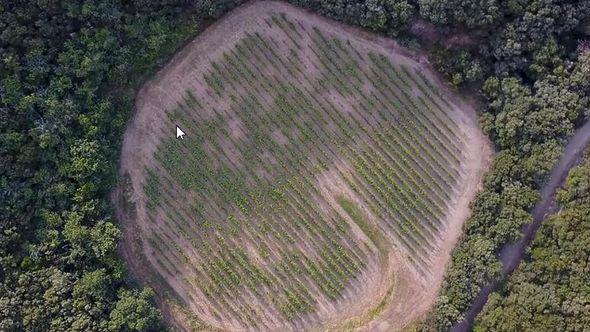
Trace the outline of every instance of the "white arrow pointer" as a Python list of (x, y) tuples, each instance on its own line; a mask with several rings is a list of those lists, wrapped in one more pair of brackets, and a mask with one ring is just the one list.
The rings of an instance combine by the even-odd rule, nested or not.
[(177, 125), (176, 126), (176, 138), (184, 139), (185, 134), (186, 135), (182, 129)]

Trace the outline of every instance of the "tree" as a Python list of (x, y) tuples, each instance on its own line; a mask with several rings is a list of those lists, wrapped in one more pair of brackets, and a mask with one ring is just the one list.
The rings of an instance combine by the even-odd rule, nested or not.
[(590, 278), (587, 272), (590, 267), (590, 203), (590, 155), (587, 155), (583, 164), (570, 170), (564, 189), (560, 189), (556, 199), (563, 208), (558, 214), (548, 217), (541, 226), (528, 254), (508, 282), (497, 292), (491, 295), (482, 314), (478, 317), (474, 331), (505, 330), (549, 331), (580, 331), (590, 326), (590, 292), (588, 288)]
[(125, 290), (121, 290), (118, 295), (119, 299), (110, 315), (109, 328), (112, 331), (156, 331), (160, 326), (160, 314), (152, 305), (151, 300), (153, 293), (150, 289), (144, 288), (141, 292)]
[[(131, 287), (125, 280), (123, 263), (117, 256), (118, 226), (113, 219), (108, 194), (116, 180), (116, 169), (120, 140), (126, 122), (132, 113), (132, 104), (135, 88), (192, 35), (208, 9), (202, 2), (173, 1), (19, 1), (7, 0), (0, 5), (0, 330), (17, 331), (47, 331), (56, 330), (103, 331), (108, 328), (113, 310), (121, 316), (127, 302), (137, 306), (130, 322), (122, 323), (121, 328), (137, 329), (157, 327), (155, 309), (148, 298), (151, 293), (126, 290)], [(216, 16), (243, 1), (213, 1)]]
[(499, 5), (496, 0), (487, 0), (484, 2), (479, 1), (463, 0), (419, 0), (419, 7), (421, 16), (435, 23), (443, 25), (464, 25), (471, 28), (489, 25), (495, 22), (501, 17), (504, 7)]

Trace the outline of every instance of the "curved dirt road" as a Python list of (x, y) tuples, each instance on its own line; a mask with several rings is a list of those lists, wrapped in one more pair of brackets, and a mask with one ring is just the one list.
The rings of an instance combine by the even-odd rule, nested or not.
[(452, 327), (450, 331), (459, 332), (468, 331), (471, 327), (475, 318), (482, 310), (490, 294), (497, 289), (516, 268), (523, 257), (526, 249), (533, 239), (538, 228), (548, 214), (555, 212), (556, 206), (554, 201), (554, 197), (557, 190), (564, 182), (570, 169), (579, 163), (585, 149), (590, 143), (590, 120), (580, 127), (570, 139), (559, 161), (550, 174), (549, 180), (541, 190), (541, 198), (535, 206), (532, 213), (533, 217), (533, 222), (524, 228), (522, 238), (517, 242), (505, 245), (501, 252), (500, 257), (503, 266), (502, 270), (502, 274), (500, 278), (491, 282), (483, 287), (470, 308), (465, 314), (464, 320)]

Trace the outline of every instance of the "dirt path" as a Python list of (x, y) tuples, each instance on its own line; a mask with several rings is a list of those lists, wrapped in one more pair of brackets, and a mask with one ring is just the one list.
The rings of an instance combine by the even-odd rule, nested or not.
[(447, 48), (472, 48), (477, 47), (480, 41), (480, 37), (474, 35), (473, 31), (465, 32), (448, 30), (450, 31), (441, 31), (441, 28), (429, 22), (419, 18), (417, 18), (412, 23), (409, 30), (410, 33), (424, 41), (427, 45), (432, 46), (442, 43)]
[[(409, 266), (403, 252), (390, 253), (388, 258), (395, 280), (382, 279), (388, 282), (379, 283), (382, 287), (374, 292), (380, 298), (362, 299), (370, 305), (363, 305), (357, 312), (372, 313), (370, 322), (363, 320), (363, 315), (343, 317), (343, 311), (331, 318), (326, 326), (340, 331), (346, 328), (379, 331), (401, 330), (425, 314), (435, 301), (453, 248), (461, 235), (463, 224), (470, 214), (469, 204), (480, 187), (482, 178), (491, 161), (492, 151), (490, 144), (479, 128), (478, 119), (473, 102), (466, 102), (446, 86), (441, 78), (436, 76), (425, 55), (409, 51), (390, 39), (381, 37), (363, 30), (336, 22), (281, 2), (269, 1), (252, 1), (232, 11), (204, 31), (183, 49), (150, 81), (139, 91), (136, 100), (136, 115), (128, 126), (124, 138), (120, 163), (120, 176), (132, 179), (126, 188), (118, 188), (113, 199), (117, 207), (117, 215), (123, 224), (122, 253), (130, 268), (131, 272), (141, 280), (157, 287), (151, 266), (153, 258), (143, 242), (142, 235), (150, 229), (146, 217), (145, 196), (142, 189), (145, 182), (143, 167), (151, 162), (159, 141), (168, 134), (173, 135), (173, 127), (169, 127), (164, 112), (182, 96), (187, 86), (192, 86), (196, 80), (190, 74), (196, 64), (208, 57), (220, 53), (241, 36), (239, 31), (255, 21), (258, 16), (277, 10), (310, 22), (326, 31), (363, 44), (370, 49), (396, 57), (396, 61), (421, 70), (435, 81), (449, 102), (455, 106), (451, 115), (464, 131), (467, 143), (463, 164), (464, 178), (452, 200), (445, 227), (441, 230), (436, 252), (432, 256), (432, 262), (427, 279), (420, 277)], [(189, 324), (175, 313), (163, 296), (158, 296), (158, 304), (163, 310), (167, 320), (183, 330), (189, 330)], [(178, 287), (179, 281), (171, 278), (171, 288)], [(350, 320), (356, 318), (363, 321), (358, 324)], [(160, 294), (169, 290), (156, 290)], [(202, 315), (208, 322), (211, 317)], [(123, 206), (133, 206), (130, 211)], [(383, 302), (383, 293), (387, 299)]]
[(503, 267), (500, 279), (492, 281), (491, 283), (483, 287), (469, 310), (465, 313), (465, 319), (453, 327), (451, 330), (457, 332), (462, 332), (470, 330), (474, 320), (484, 307), (490, 294), (499, 288), (506, 279), (518, 266), (525, 253), (527, 248), (534, 238), (536, 232), (546, 216), (556, 211), (556, 205), (554, 199), (555, 194), (558, 188), (562, 186), (571, 168), (577, 165), (581, 160), (584, 150), (590, 143), (590, 121), (577, 130), (575, 134), (569, 141), (559, 161), (550, 174), (549, 180), (541, 190), (541, 197), (535, 206), (532, 213), (533, 217), (533, 222), (524, 228), (522, 238), (517, 242), (505, 245), (501, 252), (500, 257)]

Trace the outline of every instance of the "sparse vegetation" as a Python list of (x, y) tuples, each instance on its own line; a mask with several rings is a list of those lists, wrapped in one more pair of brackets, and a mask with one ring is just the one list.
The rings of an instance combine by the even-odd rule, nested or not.
[[(166, 279), (182, 275), (175, 288), (207, 324), (220, 327), (270, 329), (301, 324), (320, 324), (333, 305), (354, 305), (355, 298), (369, 294), (378, 286), (366, 278), (373, 268), (385, 272), (388, 252), (396, 246), (412, 258), (408, 263), (418, 279), (427, 280), (450, 205), (463, 175), (472, 171), (465, 168), (466, 142), (471, 133), (457, 123), (457, 108), (432, 80), (431, 74), (406, 57), (393, 59), (374, 47), (336, 35), (301, 18), (275, 11), (262, 14), (234, 41), (203, 60), (188, 64), (195, 69), (184, 74), (192, 80), (176, 97), (165, 96), (165, 122), (180, 125), (189, 134), (183, 141), (164, 134), (154, 138), (157, 149), (142, 174), (148, 223), (145, 229), (154, 270)], [(373, 248), (350, 229), (349, 217), (374, 244)], [(335, 192), (337, 186), (365, 208), (364, 213), (349, 198)]]

